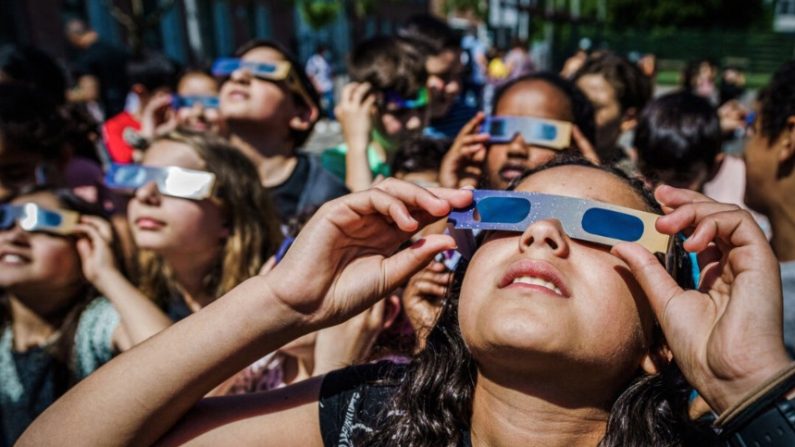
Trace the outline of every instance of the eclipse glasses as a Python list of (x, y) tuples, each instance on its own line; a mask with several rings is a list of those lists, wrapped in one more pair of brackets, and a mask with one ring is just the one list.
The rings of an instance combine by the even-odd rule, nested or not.
[(185, 96), (175, 95), (172, 99), (172, 108), (176, 109), (185, 108), (192, 108), (197, 105), (201, 105), (204, 109), (215, 109), (219, 108), (219, 99), (215, 96), (209, 96), (195, 95)]
[(61, 235), (68, 235), (74, 232), (74, 228), (77, 224), (79, 219), (79, 213), (68, 210), (46, 208), (34, 203), (25, 203), (23, 204), (6, 204), (0, 205), (0, 230), (7, 230), (13, 227), (15, 223), (23, 230), (29, 232), (46, 232)]
[(513, 140), (516, 135), (520, 135), (526, 144), (541, 146), (557, 150), (562, 150), (570, 147), (571, 139), (571, 128), (572, 124), (568, 122), (520, 116), (490, 116), (485, 118), (480, 131), (490, 135), (489, 143), (507, 143)]
[(651, 252), (664, 254), (666, 268), (675, 269), (672, 245), (676, 238), (655, 230), (655, 222), (660, 216), (656, 214), (590, 200), (549, 194), (490, 190), (473, 190), (473, 203), (465, 208), (453, 210), (448, 217), (448, 222), (454, 226), (453, 234), (464, 257), (471, 258), (475, 248), (473, 232), (459, 230), (491, 230), (524, 232), (528, 226), (539, 220), (554, 219), (559, 221), (568, 236), (578, 240), (610, 246), (623, 242), (634, 242), (643, 246)]
[(216, 177), (213, 173), (176, 167), (152, 167), (133, 164), (112, 164), (105, 175), (105, 185), (113, 189), (131, 192), (151, 182), (155, 183), (160, 193), (170, 196), (195, 200), (200, 200), (208, 198), (213, 194)]
[(219, 58), (214, 63), (211, 70), (213, 75), (217, 77), (224, 77), (229, 76), (234, 72), (238, 70), (247, 70), (256, 78), (275, 82), (284, 81), (290, 90), (300, 95), (307, 105), (312, 106), (317, 105), (305, 87), (300, 81), (294, 71), (295, 69), (290, 62), (282, 61), (267, 63), (248, 61), (244, 61), (238, 58)]

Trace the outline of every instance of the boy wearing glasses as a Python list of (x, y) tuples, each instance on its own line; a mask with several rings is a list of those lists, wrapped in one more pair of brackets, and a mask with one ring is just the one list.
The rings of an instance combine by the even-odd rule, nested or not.
[(352, 81), (343, 90), (337, 110), (337, 115), (343, 130), (344, 144), (326, 150), (322, 157), (324, 166), (344, 180), (347, 187), (352, 191), (366, 190), (378, 178), (391, 176), (390, 164), (400, 143), (420, 135), (428, 121), (429, 92), (425, 84), (426, 74), (422, 55), (403, 39), (389, 37), (377, 37), (361, 43), (351, 54), (349, 71)]
[(220, 110), (229, 132), (230, 142), (256, 165), (263, 184), (269, 191), (280, 218), (285, 221), (316, 208), (327, 201), (347, 193), (344, 183), (322, 167), (317, 156), (297, 151), (308, 139), (319, 116), (318, 95), (305, 74), (290, 53), (277, 43), (266, 41), (251, 41), (236, 52), (236, 59), (221, 59), (214, 65), (214, 74), (225, 78), (220, 91)]

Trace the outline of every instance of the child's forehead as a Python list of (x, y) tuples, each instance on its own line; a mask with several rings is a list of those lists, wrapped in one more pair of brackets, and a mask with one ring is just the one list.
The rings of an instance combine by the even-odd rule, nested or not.
[(545, 169), (529, 176), (518, 184), (516, 190), (526, 192), (536, 192), (583, 198), (645, 211), (648, 207), (638, 192), (624, 181), (613, 174), (597, 169), (585, 166), (565, 165)]
[(564, 121), (573, 121), (570, 99), (556, 87), (542, 80), (526, 80), (513, 85), (504, 92), (495, 106), (495, 115), (527, 116), (545, 119), (552, 119)]
[(34, 203), (43, 207), (53, 209), (62, 208), (62, 207), (56, 196), (52, 193), (47, 191), (39, 191), (41, 192), (36, 192), (19, 196), (10, 203), (17, 205), (27, 203)]
[(287, 61), (286, 56), (279, 51), (270, 47), (264, 46), (250, 49), (242, 55), (241, 59), (247, 61), (253, 62), (270, 63)]

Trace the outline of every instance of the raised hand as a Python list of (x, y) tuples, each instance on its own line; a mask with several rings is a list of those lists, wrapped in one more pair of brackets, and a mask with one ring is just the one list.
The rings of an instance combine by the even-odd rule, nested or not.
[(778, 263), (764, 235), (749, 213), (733, 205), (717, 203), (696, 192), (664, 186), (656, 190), (656, 198), (662, 204), (667, 215), (658, 219), (656, 226), (659, 231), (672, 235), (684, 231), (690, 235), (684, 245), (686, 251), (697, 252), (702, 274), (698, 290), (682, 290), (653, 256), (637, 244), (622, 244), (614, 247), (612, 251), (627, 263), (648, 297), (677, 363), (687, 378), (699, 391), (713, 409), (721, 413), (745, 394), (789, 364), (782, 337), (782, 296)]
[(99, 217), (83, 215), (77, 228), (78, 232), (86, 236), (77, 241), (77, 248), (82, 264), (83, 273), (87, 280), (99, 288), (107, 273), (118, 271), (115, 257), (111, 247), (113, 240), (113, 232), (110, 223)]
[(324, 205), (307, 224), (283, 259), (267, 276), (267, 284), (274, 296), (294, 310), (305, 315), (310, 326), (325, 327), (340, 322), (370, 306), (430, 262), (434, 255), (456, 245), (450, 236), (437, 234), (427, 236), (406, 249), (396, 252), (399, 245), (422, 227), (448, 214), (453, 207), (462, 207), (471, 203), (471, 193), (467, 191), (443, 189), (427, 190), (411, 183), (388, 179), (368, 190), (348, 195)]
[(441, 186), (449, 188), (475, 187), (483, 173), (483, 166), (486, 156), (486, 144), (489, 138), (488, 134), (478, 132), (484, 118), (484, 114), (479, 111), (461, 130), (443, 159), (439, 173), (439, 177)]

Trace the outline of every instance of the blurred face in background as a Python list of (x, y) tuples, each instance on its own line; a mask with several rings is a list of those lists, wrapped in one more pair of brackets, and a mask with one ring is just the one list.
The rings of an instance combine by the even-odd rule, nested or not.
[[(221, 116), (218, 108), (207, 107), (198, 102), (190, 107), (180, 107), (176, 112), (177, 120), (181, 128), (203, 132), (221, 133)], [(188, 97), (194, 96), (205, 97), (217, 97), (219, 93), (219, 88), (217, 80), (210, 75), (200, 72), (189, 72), (182, 77), (179, 82), (177, 88), (177, 95)]]

